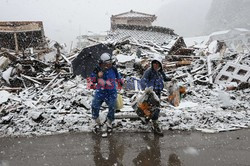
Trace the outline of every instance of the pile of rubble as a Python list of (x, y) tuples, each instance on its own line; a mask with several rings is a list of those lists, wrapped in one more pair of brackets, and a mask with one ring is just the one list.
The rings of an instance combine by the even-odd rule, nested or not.
[[(156, 56), (163, 58), (163, 66), (167, 75), (178, 82), (179, 86), (187, 87), (186, 97), (182, 98), (179, 106), (174, 107), (167, 100), (169, 93), (166, 87), (163, 92), (161, 104), (161, 115), (159, 120), (164, 130), (170, 129), (189, 130), (200, 130), (204, 132), (220, 132), (250, 127), (250, 90), (249, 86), (250, 70), (249, 66), (250, 60), (249, 52), (241, 54), (229, 49), (222, 42), (214, 41), (202, 48), (195, 46), (186, 49), (183, 39), (165, 29), (154, 28), (150, 30), (138, 28), (133, 32), (129, 26), (122, 30), (119, 28), (108, 36), (106, 41), (101, 44), (67, 54), (59, 44), (53, 42), (53, 47), (49, 47), (45, 50), (29, 50), (20, 54), (6, 49), (0, 51), (1, 65), (0, 114), (0, 136), (43, 135), (76, 131), (90, 131), (91, 122), (91, 102), (93, 95), (93, 90), (87, 89), (87, 83), (86, 79), (101, 51), (113, 51), (117, 66), (126, 81), (122, 91), (124, 103), (124, 107), (116, 114), (115, 131), (149, 131), (150, 126), (143, 126), (131, 105), (134, 100), (141, 92), (139, 81), (143, 72), (150, 65), (150, 60)], [(169, 36), (164, 42), (157, 42), (157, 39), (152, 40), (140, 37), (144, 34), (150, 35), (152, 33), (162, 33)], [(103, 104), (101, 115), (102, 121), (107, 111), (107, 107)], [(80, 73), (83, 68), (84, 75)], [(87, 61), (87, 65), (81, 61)]]

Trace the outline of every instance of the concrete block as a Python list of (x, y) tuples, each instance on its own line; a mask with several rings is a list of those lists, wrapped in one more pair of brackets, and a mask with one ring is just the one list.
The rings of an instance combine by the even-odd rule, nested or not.
[(240, 83), (241, 82), (245, 82), (249, 81), (250, 75), (250, 67), (245, 65), (235, 64), (237, 63), (228, 62), (223, 68), (217, 76), (215, 80), (215, 83), (220, 84), (234, 82)]

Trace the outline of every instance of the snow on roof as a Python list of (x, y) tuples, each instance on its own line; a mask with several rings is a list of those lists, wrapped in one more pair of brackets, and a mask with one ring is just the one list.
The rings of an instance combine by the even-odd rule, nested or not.
[(164, 43), (168, 43), (174, 39), (176, 39), (176, 37), (168, 34), (166, 34), (159, 32), (146, 31), (138, 30), (120, 29), (116, 29), (114, 32), (108, 35), (108, 39), (115, 40), (120, 40), (127, 37), (128, 40), (134, 41), (134, 39), (138, 41), (152, 41), (152, 42), (157, 44), (160, 45)]
[(111, 16), (114, 17), (118, 18), (127, 17), (146, 17), (153, 18), (157, 16), (149, 14), (138, 12), (136, 12), (132, 10), (131, 11), (115, 15)]
[(166, 47), (167, 48), (169, 49), (173, 47), (176, 41), (177, 40), (171, 40)]

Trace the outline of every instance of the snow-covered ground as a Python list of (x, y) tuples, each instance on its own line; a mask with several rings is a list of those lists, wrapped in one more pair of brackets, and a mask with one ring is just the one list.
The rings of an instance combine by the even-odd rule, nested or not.
[[(76, 77), (72, 80), (66, 81), (56, 87), (49, 89), (41, 94), (38, 89), (35, 90), (32, 88), (20, 92), (19, 95), (10, 94), (5, 91), (1, 91), (1, 105), (9, 112), (2, 111), (2, 116), (0, 120), (0, 137), (9, 136), (42, 135), (47, 135), (61, 133), (65, 133), (73, 131), (80, 132), (90, 132), (92, 127), (91, 112), (91, 102), (94, 90), (86, 90), (86, 81), (80, 77)], [(186, 97), (182, 99), (179, 107), (174, 107), (168, 104), (166, 100), (166, 96), (162, 96), (161, 106), (162, 105), (159, 121), (164, 130), (198, 130), (204, 132), (211, 133), (234, 130), (244, 128), (249, 128), (250, 124), (250, 89), (238, 91), (222, 91), (218, 86), (210, 90), (207, 86), (197, 85), (194, 89), (189, 89)], [(124, 108), (116, 114), (115, 126), (119, 126), (114, 129), (115, 132), (150, 132), (150, 124), (143, 125), (132, 108), (130, 98), (123, 95), (124, 101)], [(103, 121), (107, 112), (107, 108), (104, 103), (100, 116)]]

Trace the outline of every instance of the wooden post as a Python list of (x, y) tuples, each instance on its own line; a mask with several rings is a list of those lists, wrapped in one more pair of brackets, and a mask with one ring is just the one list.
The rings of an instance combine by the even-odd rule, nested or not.
[(18, 34), (14, 33), (15, 47), (16, 54), (17, 53), (18, 53), (19, 50), (18, 45), (17, 35)]
[(207, 56), (207, 65), (208, 69), (209, 81), (210, 84), (213, 84), (212, 71), (212, 66), (210, 58), (210, 56)]

